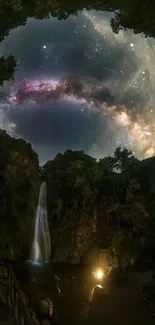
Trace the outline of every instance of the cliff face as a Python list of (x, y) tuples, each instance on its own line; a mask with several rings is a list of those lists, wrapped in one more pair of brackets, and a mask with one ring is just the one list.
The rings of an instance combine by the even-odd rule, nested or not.
[(47, 194), (48, 212), (50, 228), (52, 248), (52, 260), (58, 262), (79, 263), (81, 257), (88, 249), (92, 243), (95, 230), (95, 216), (93, 208), (94, 198), (92, 190), (87, 176), (89, 171), (95, 164), (95, 160), (92, 158), (86, 155), (81, 151), (74, 152), (67, 150), (64, 155), (60, 154), (52, 161), (47, 162), (43, 168), (43, 176), (47, 184)]
[[(51, 238), (52, 260), (58, 262), (78, 263), (88, 259), (94, 261), (98, 255), (98, 252), (107, 250), (110, 262), (117, 265), (121, 261), (122, 265), (129, 265), (135, 261), (140, 252), (146, 251), (146, 255), (154, 256), (150, 247), (154, 247), (155, 229), (155, 157), (138, 162), (128, 150), (117, 149), (113, 157), (106, 157), (98, 162), (90, 156), (85, 155), (83, 151), (72, 151), (68, 150), (63, 154), (58, 154), (54, 160), (47, 163), (40, 169), (37, 154), (32, 150), (31, 145), (20, 139), (15, 139), (7, 135), (4, 131), (0, 130), (0, 231), (0, 259), (18, 259), (22, 256), (28, 259), (33, 237), (35, 212), (41, 179), (47, 182), (47, 197), (48, 215)], [(119, 170), (118, 174), (115, 169)]]
[(32, 149), (30, 144), (20, 139), (11, 138), (5, 131), (0, 130), (0, 185), (0, 221), (1, 225), (0, 230), (0, 255), (1, 259), (14, 259), (19, 258), (23, 254), (28, 253), (31, 243), (31, 237), (33, 226), (33, 221), (40, 180), (39, 163), (37, 154)]

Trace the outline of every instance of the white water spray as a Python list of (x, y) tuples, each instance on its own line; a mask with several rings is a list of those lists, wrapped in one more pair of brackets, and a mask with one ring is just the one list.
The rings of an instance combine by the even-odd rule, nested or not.
[(31, 261), (36, 263), (37, 262), (44, 262), (49, 260), (50, 259), (51, 247), (50, 236), (48, 222), (47, 210), (46, 193), (46, 184), (44, 181), (41, 185), (40, 190), (37, 208), (36, 212), (35, 225), (34, 240), (33, 240), (31, 256)]

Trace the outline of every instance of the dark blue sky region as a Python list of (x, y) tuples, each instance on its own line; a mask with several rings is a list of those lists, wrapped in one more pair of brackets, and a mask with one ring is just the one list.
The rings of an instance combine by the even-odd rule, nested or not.
[[(15, 79), (13, 83), (6, 83), (1, 92), (5, 92), (4, 100), (0, 100), (0, 127), (3, 127), (13, 135), (22, 137), (32, 143), (33, 148), (38, 152), (41, 163), (53, 158), (59, 152), (63, 152), (67, 149), (79, 150), (81, 149), (97, 158), (110, 154), (119, 146), (131, 148), (137, 156), (142, 157), (153, 154), (154, 132), (153, 124), (154, 118), (154, 94), (153, 90), (154, 84), (154, 40), (145, 39), (143, 35), (133, 35), (130, 31), (120, 32), (118, 36), (113, 34), (109, 23), (109, 14), (83, 11), (77, 17), (71, 16), (65, 21), (59, 21), (54, 18), (42, 21), (29, 19), (26, 24), (11, 31), (9, 36), (0, 44), (0, 55), (12, 54), (19, 60), (24, 59), (15, 74)], [(51, 84), (56, 79), (62, 92), (57, 99), (48, 100), (50, 95), (41, 88), (43, 82)], [(22, 101), (13, 102), (9, 100), (13, 94), (21, 94), (22, 83), (33, 83), (38, 82), (39, 86), (37, 90), (22, 94)], [(62, 86), (64, 80), (77, 80), (74, 89), (70, 88), (66, 95), (66, 89)], [(142, 142), (136, 140), (136, 129)], [(142, 134), (142, 130), (146, 129), (146, 134)], [(53, 91), (52, 96), (56, 95)]]

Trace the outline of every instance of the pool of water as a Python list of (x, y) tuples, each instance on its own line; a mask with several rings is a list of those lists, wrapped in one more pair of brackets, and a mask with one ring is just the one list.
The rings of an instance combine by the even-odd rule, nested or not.
[[(54, 308), (54, 313), (52, 317), (44, 317), (50, 320), (51, 325), (55, 324), (69, 325), (67, 324), (78, 325), (125, 325), (123, 324), (129, 325), (133, 324), (140, 325), (154, 325), (154, 320), (148, 307), (141, 297), (137, 289), (140, 284), (140, 275), (136, 273), (128, 272), (128, 282), (121, 284), (116, 284), (110, 280), (110, 275), (104, 277), (102, 283), (95, 279), (93, 275), (93, 271), (94, 267), (84, 267), (60, 264), (59, 265), (48, 263), (36, 265), (26, 262), (25, 263), (12, 265), (21, 288), (28, 297), (30, 306), (38, 313), (37, 315), (40, 320), (42, 316), (36, 308), (36, 302), (42, 298), (48, 298), (52, 300)], [(102, 290), (100, 287), (102, 284)]]
[(56, 319), (59, 319), (60, 324), (68, 324), (69, 321), (73, 324), (78, 324), (85, 323), (88, 315), (91, 302), (93, 294), (94, 287), (100, 283), (100, 282), (93, 277), (93, 267), (82, 267), (67, 265), (58, 265), (50, 263), (34, 263), (26, 262), (22, 264), (15, 264), (13, 267), (17, 278), (21, 288), (27, 296), (29, 300), (30, 307), (36, 310), (36, 303), (39, 299), (43, 298), (47, 298), (51, 299), (54, 305), (54, 314)]

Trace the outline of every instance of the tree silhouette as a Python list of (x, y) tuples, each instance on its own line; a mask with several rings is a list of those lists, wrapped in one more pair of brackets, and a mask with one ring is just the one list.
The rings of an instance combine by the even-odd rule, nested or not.
[(17, 66), (17, 62), (15, 58), (13, 58), (15, 57), (11, 55), (6, 58), (3, 55), (0, 59), (0, 85), (2, 86), (4, 82), (4, 81), (13, 80), (14, 76), (14, 73)]
[[(128, 1), (116, 0), (81, 0), (77, 1), (63, 0), (50, 0), (46, 1), (42, 0), (1, 0), (0, 3), (0, 42), (9, 34), (10, 30), (19, 26), (25, 25), (28, 18), (43, 19), (47, 19), (51, 16), (61, 20), (67, 19), (71, 15), (76, 15), (84, 9), (89, 10), (93, 10), (113, 12), (114, 16), (111, 20), (111, 26), (113, 31), (118, 34), (121, 29), (131, 29), (135, 33), (144, 33), (145, 36), (155, 37), (155, 0), (141, 0), (143, 1), (135, 0)], [(2, 71), (1, 69), (1, 76), (0, 85), (5, 80), (13, 79), (13, 75), (15, 66), (15, 60), (9, 60), (9, 73), (5, 74), (5, 66), (4, 61), (2, 58), (1, 60), (4, 66)], [(2, 75), (4, 70), (4, 76)]]
[(25, 24), (28, 17), (33, 17), (37, 19), (42, 19), (51, 17), (50, 15), (59, 19), (66, 19), (72, 14), (76, 14), (84, 9), (89, 10), (110, 11), (114, 13), (114, 17), (111, 21), (112, 29), (118, 33), (120, 29), (132, 29), (136, 33), (143, 33), (147, 36), (155, 37), (155, 28), (154, 24), (155, 16), (155, 2), (152, 0), (141, 0), (143, 1), (135, 0), (128, 1), (114, 0), (81, 0), (77, 1), (63, 0), (49, 0), (45, 2), (44, 0), (6, 0), (8, 1), (1, 0), (0, 5), (0, 39), (2, 40), (9, 33), (10, 29), (17, 27), (17, 26)]

